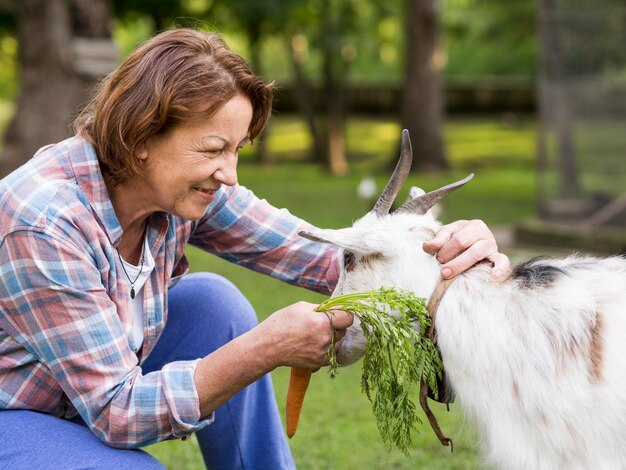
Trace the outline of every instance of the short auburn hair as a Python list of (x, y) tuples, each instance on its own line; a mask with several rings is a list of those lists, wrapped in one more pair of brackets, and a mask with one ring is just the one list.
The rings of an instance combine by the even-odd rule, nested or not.
[(74, 122), (74, 130), (94, 146), (100, 162), (117, 183), (141, 173), (141, 167), (135, 155), (140, 146), (152, 136), (164, 134), (181, 124), (209, 118), (234, 96), (241, 95), (250, 100), (253, 111), (248, 137), (252, 140), (262, 132), (271, 114), (272, 102), (272, 84), (263, 83), (251, 70), (242, 57), (231, 51), (219, 35), (186, 28), (167, 30), (146, 41), (125, 59), (116, 70), (102, 80), (96, 89), (95, 96)]

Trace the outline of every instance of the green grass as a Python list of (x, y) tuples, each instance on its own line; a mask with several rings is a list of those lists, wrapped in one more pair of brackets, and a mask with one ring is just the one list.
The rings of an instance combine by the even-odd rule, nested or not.
[[(298, 433), (290, 442), (298, 468), (302, 470), (330, 469), (349, 470), (357, 468), (378, 469), (407, 469), (422, 468), (451, 470), (480, 468), (475, 439), (470, 425), (464, 425), (457, 406), (453, 405), (449, 413), (440, 407), (433, 407), (444, 432), (455, 440), (455, 451), (442, 447), (427, 424), (422, 425), (409, 458), (395, 450), (388, 451), (380, 439), (368, 401), (360, 392), (360, 365), (342, 369), (336, 380), (330, 380), (323, 370), (314, 374), (305, 403)], [(347, 127), (351, 173), (343, 177), (331, 177), (323, 169), (306, 162), (307, 136), (302, 122), (287, 116), (274, 118), (268, 141), (277, 163), (261, 168), (252, 164), (250, 152), (242, 154), (239, 175), (240, 182), (277, 206), (289, 208), (291, 212), (320, 226), (337, 227), (349, 225), (371, 208), (370, 204), (357, 199), (355, 187), (364, 174), (373, 174), (381, 189), (388, 176), (388, 168), (400, 131), (399, 126), (389, 120), (356, 118)], [(481, 218), (492, 224), (510, 223), (533, 214), (535, 126), (533, 120), (503, 121), (496, 118), (452, 119), (446, 126), (444, 135), (453, 170), (430, 175), (411, 175), (409, 184), (432, 189), (473, 172), (477, 174), (474, 181), (447, 199), (442, 219), (447, 221), (462, 218)], [(287, 285), (222, 261), (190, 247), (187, 253), (193, 270), (216, 272), (232, 280), (252, 302), (261, 320), (274, 311), (299, 300), (320, 302), (323, 298), (317, 294)], [(189, 470), (204, 468), (194, 439), (187, 442), (174, 441), (157, 444), (148, 449), (169, 468)], [(289, 372), (286, 367), (272, 372), (278, 403), (283, 413)]]

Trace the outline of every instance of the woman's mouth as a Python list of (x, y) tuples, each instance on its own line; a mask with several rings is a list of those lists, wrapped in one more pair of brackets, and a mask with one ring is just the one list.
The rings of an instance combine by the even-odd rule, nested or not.
[(192, 188), (199, 197), (208, 202), (212, 202), (215, 197), (216, 190), (212, 189), (208, 189), (196, 187)]

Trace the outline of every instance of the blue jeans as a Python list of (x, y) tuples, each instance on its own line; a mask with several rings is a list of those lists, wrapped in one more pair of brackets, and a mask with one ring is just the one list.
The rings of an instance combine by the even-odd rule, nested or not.
[[(184, 277), (169, 293), (169, 312), (167, 325), (155, 348), (142, 366), (144, 373), (160, 369), (169, 362), (203, 357), (257, 324), (256, 316), (250, 304), (233, 284), (216, 274), (196, 273)], [(109, 447), (97, 439), (85, 426), (40, 413), (23, 410), (2, 410), (0, 414), (0, 463), (1, 468), (31, 470), (56, 468), (65, 470), (85, 468), (163, 469), (162, 465), (146, 452), (139, 450), (126, 450)], [(215, 421), (196, 434), (206, 466), (210, 469), (234, 470), (239, 469), (278, 470), (295, 468), (282, 426), (275, 400), (271, 381), (268, 375), (244, 389), (216, 410)]]

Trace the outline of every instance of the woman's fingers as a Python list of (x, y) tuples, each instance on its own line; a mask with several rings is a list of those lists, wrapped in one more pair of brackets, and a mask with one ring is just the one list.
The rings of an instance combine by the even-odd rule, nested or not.
[(342, 329), (338, 330), (335, 330), (335, 342), (342, 340), (346, 333), (346, 329)]
[(490, 249), (490, 244), (484, 240), (478, 240), (468, 248), (449, 261), (443, 264), (441, 268), (442, 276), (445, 278), (453, 277), (470, 268), (480, 261), (487, 258), (494, 253)]
[(352, 314), (341, 310), (333, 310), (329, 313), (332, 320), (332, 326), (337, 330), (344, 330), (353, 323), (354, 318)]
[(494, 280), (498, 281), (502, 281), (506, 279), (509, 275), (511, 270), (509, 258), (505, 255), (501, 253), (495, 253), (489, 258), (493, 263), (493, 269), (491, 275)]
[[(449, 244), (454, 235), (467, 221), (461, 220), (441, 227), (432, 240), (423, 244), (423, 250), (432, 255), (438, 254), (441, 249), (444, 248), (444, 253), (449, 253), (453, 248)], [(454, 254), (454, 255), (458, 254), (458, 251)]]
[(468, 269), (481, 260), (487, 259), (493, 263), (492, 277), (496, 280), (503, 280), (508, 274), (510, 267), (508, 257), (499, 252), (495, 238), (485, 223), (480, 220), (460, 220), (442, 227), (431, 241), (424, 244), (423, 248), (426, 252), (436, 255), (437, 260), (442, 264), (442, 277), (447, 278), (453, 277)]

